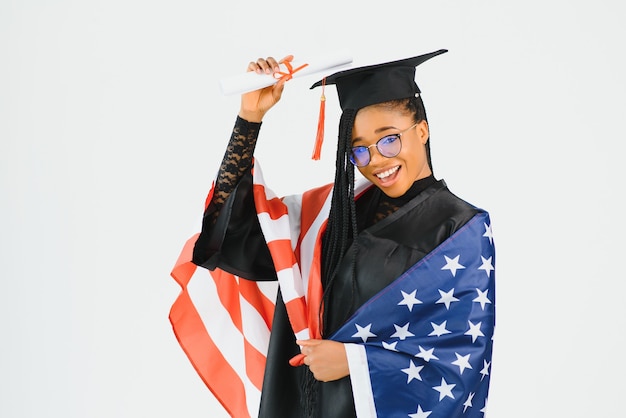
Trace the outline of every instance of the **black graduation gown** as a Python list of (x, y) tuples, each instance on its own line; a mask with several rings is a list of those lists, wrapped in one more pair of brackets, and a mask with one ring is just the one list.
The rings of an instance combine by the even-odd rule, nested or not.
[[(377, 223), (359, 232), (341, 265), (333, 289), (333, 298), (325, 308), (329, 311), (324, 335), (330, 335), (340, 327), (355, 310), (398, 277), (441, 243), (475, 215), (480, 210), (450, 193), (444, 181), (440, 180), (428, 187), (393, 213)], [(225, 204), (214, 227), (204, 224), (194, 250), (193, 263), (209, 269), (219, 268), (252, 280), (278, 280), (257, 219), (252, 196), (252, 177), (248, 172)], [(299, 353), (282, 298), (279, 293), (272, 326), (262, 393), (259, 418), (297, 418), (301, 416), (302, 381), (306, 366), (293, 367), (288, 364), (288, 360)], [(343, 418), (356, 417), (349, 376), (335, 381), (318, 383), (315, 418)], [(377, 205), (380, 190), (372, 187), (359, 198), (356, 205), (366, 213), (369, 206)], [(355, 253), (357, 258), (354, 279), (351, 270)], [(210, 213), (215, 209), (209, 206), (206, 213)]]

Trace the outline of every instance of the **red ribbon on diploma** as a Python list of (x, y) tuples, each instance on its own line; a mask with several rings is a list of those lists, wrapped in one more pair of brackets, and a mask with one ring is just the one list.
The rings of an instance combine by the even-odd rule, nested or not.
[(306, 63), (294, 69), (291, 64), (290, 61), (291, 60), (287, 60), (282, 63), (283, 64), (287, 67), (288, 72), (287, 73), (280, 71), (273, 73), (274, 78), (281, 80), (283, 80), (281, 79), (289, 80), (293, 78), (293, 74), (301, 70), (307, 66), (309, 65)]

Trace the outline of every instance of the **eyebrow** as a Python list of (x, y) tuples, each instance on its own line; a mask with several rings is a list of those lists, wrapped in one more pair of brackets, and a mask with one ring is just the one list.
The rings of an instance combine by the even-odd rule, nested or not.
[[(374, 132), (375, 134), (379, 134), (383, 132), (391, 129), (400, 130), (400, 129), (394, 126), (382, 126), (384, 127), (377, 128)], [(361, 137), (356, 137), (352, 139), (351, 143), (352, 143), (363, 140), (363, 138)]]

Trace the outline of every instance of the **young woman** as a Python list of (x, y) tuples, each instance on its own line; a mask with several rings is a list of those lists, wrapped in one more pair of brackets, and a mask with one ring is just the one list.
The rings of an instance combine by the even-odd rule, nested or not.
[[(442, 180), (434, 178), (430, 156), (429, 127), (419, 88), (415, 82), (415, 66), (446, 51), (441, 50), (408, 59), (342, 71), (313, 85), (336, 85), (342, 110), (334, 183), (293, 198), (276, 199), (267, 192), (253, 155), (264, 115), (280, 101), (285, 84), (284, 78), (272, 86), (244, 94), (235, 126), (205, 211), (202, 230), (194, 245), (193, 264), (213, 271), (224, 271), (250, 281), (279, 280), (280, 287), (276, 299), (264, 372), (259, 417), (467, 417), (484, 415), (488, 391), (494, 321), (494, 250), (488, 213), (455, 196)], [(271, 74), (279, 70), (279, 62), (271, 57), (249, 63), (248, 71)], [(289, 223), (282, 240), (276, 238), (283, 219)], [(355, 166), (364, 177), (355, 182)]]

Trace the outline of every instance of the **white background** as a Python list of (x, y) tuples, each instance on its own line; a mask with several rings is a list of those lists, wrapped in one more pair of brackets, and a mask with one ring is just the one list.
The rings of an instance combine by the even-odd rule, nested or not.
[[(220, 95), (217, 79), (244, 71), (249, 61), (267, 55), (319, 56), (329, 51), (347, 50), (359, 65), (413, 56), (444, 47), (450, 51), (417, 68), (417, 77), (429, 113), (435, 176), (445, 179), (453, 192), (491, 213), (497, 248), (497, 327), (489, 417), (622, 417), (626, 331), (623, 216), (620, 203), (626, 177), (623, 153), (626, 83), (624, 7), (620, 1), (325, 1), (295, 2), (102, 0), (0, 1), (0, 417), (226, 417), (194, 371), (171, 331), (167, 313), (179, 290), (168, 274), (201, 212), (205, 196), (229, 137), (240, 98)], [(316, 79), (290, 80), (282, 100), (264, 122), (257, 153), (269, 183), (280, 196), (332, 180), (338, 111), (333, 88), (328, 88), (327, 138), (321, 162), (310, 161), (316, 127), (319, 92), (307, 89)]]

